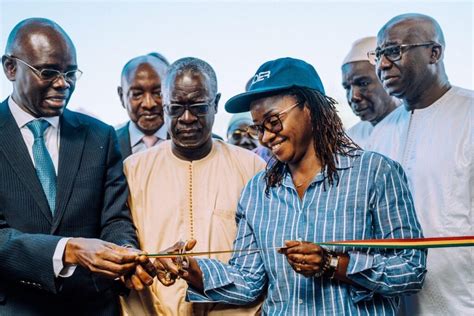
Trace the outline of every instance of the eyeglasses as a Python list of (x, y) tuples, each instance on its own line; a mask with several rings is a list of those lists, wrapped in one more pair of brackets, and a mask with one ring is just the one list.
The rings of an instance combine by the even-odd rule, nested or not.
[(186, 110), (190, 111), (193, 115), (198, 116), (203, 116), (209, 113), (209, 108), (211, 107), (211, 103), (214, 103), (214, 99), (209, 103), (197, 103), (188, 105), (176, 104), (167, 104), (163, 105), (164, 111), (168, 116), (175, 117), (179, 117), (183, 115)]
[(254, 138), (247, 129), (245, 130), (237, 129), (232, 132), (232, 133), (228, 135), (228, 138), (233, 140), (235, 141), (239, 141), (243, 139), (245, 137), (249, 137)]
[(54, 69), (48, 69), (46, 68), (42, 69), (38, 69), (29, 64), (23, 60), (19, 58), (9, 55), (5, 55), (9, 58), (13, 59), (22, 63), (31, 69), (34, 73), (38, 75), (41, 80), (48, 81), (53, 81), (62, 76), (66, 81), (70, 82), (74, 82), (80, 78), (82, 74), (81, 70), (77, 69), (65, 72), (64, 73)]
[(272, 133), (278, 133), (283, 129), (283, 125), (281, 119), (282, 115), (286, 114), (302, 102), (297, 102), (286, 109), (276, 114), (270, 116), (264, 119), (261, 124), (257, 124), (251, 125), (247, 128), (248, 135), (255, 139), (263, 136), (265, 130), (266, 130)]
[(402, 58), (402, 54), (411, 48), (416, 47), (438, 45), (437, 43), (433, 42), (427, 42), (425, 43), (407, 44), (395, 45), (389, 46), (382, 49), (378, 48), (374, 51), (369, 51), (367, 54), (368, 58), (376, 62), (379, 63), (384, 55), (389, 61), (394, 62), (399, 60)]

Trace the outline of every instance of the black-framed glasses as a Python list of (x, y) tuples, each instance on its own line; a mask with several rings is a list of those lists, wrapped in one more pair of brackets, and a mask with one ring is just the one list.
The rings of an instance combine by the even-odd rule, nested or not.
[(31, 65), (25, 61), (17, 57), (10, 55), (6, 55), (7, 57), (15, 60), (20, 62), (30, 68), (41, 80), (48, 81), (53, 81), (62, 76), (66, 81), (70, 82), (74, 82), (79, 79), (82, 75), (82, 71), (78, 69), (71, 70), (64, 73), (54, 69), (42, 68), (44, 69), (38, 69)]
[(286, 114), (297, 106), (301, 103), (299, 100), (298, 102), (285, 109), (280, 112), (270, 116), (264, 119), (261, 124), (257, 124), (251, 125), (247, 128), (248, 135), (255, 139), (257, 139), (263, 135), (265, 130), (266, 130), (272, 133), (276, 133), (280, 132), (283, 128), (283, 124), (281, 118), (282, 115)]
[(233, 131), (234, 132), (228, 134), (228, 139), (231, 139), (235, 141), (239, 141), (246, 137), (254, 138), (246, 128), (246, 130), (238, 129), (237, 129)]
[(169, 116), (174, 117), (179, 117), (183, 115), (186, 110), (190, 111), (193, 115), (198, 116), (203, 116), (209, 113), (209, 109), (212, 105), (213, 104), (215, 99), (212, 100), (212, 101), (208, 103), (204, 103), (186, 104), (187, 105), (179, 104), (167, 104), (163, 105), (164, 112)]
[(389, 61), (394, 62), (399, 60), (402, 58), (402, 54), (411, 48), (424, 46), (439, 45), (434, 42), (426, 42), (424, 43), (406, 44), (394, 45), (388, 46), (384, 48), (376, 48), (376, 50), (367, 52), (367, 55), (370, 60), (374, 60), (376, 62), (380, 62), (380, 61), (384, 55)]

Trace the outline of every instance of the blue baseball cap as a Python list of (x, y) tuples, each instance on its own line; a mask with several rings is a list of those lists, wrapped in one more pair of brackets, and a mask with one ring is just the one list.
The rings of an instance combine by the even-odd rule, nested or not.
[(237, 113), (249, 111), (251, 102), (263, 97), (276, 94), (280, 91), (287, 90), (294, 87), (299, 87), (313, 89), (325, 94), (324, 88), (320, 78), (313, 66), (302, 60), (286, 57), (267, 62), (260, 66), (252, 80), (248, 91), (233, 97), (226, 102), (225, 107), (226, 111), (230, 113)]

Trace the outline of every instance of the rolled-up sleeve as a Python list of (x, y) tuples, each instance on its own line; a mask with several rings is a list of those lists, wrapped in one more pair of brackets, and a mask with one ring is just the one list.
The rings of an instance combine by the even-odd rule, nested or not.
[[(359, 285), (352, 287), (351, 296), (354, 302), (373, 299), (374, 294), (389, 297), (412, 294), (420, 290), (422, 286), (426, 272), (426, 250), (414, 249), (388, 249), (370, 250), (349, 252), (350, 261), (347, 270), (347, 277)], [(417, 219), (412, 198), (408, 186), (406, 177), (400, 165), (387, 159), (380, 160), (380, 165), (375, 176), (375, 188), (371, 203), (371, 213), (373, 220), (373, 228), (376, 239), (423, 238), (420, 224)]]

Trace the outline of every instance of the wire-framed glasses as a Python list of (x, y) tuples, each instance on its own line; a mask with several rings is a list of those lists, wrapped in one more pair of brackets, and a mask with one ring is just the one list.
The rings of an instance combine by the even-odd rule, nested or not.
[(53, 81), (62, 76), (66, 81), (70, 82), (74, 82), (79, 79), (82, 75), (82, 71), (78, 69), (71, 70), (63, 73), (55, 69), (44, 68), (42, 69), (38, 69), (25, 61), (17, 57), (10, 55), (6, 55), (7, 57), (15, 60), (20, 62), (25, 65), (33, 71), (41, 80), (48, 81)]

